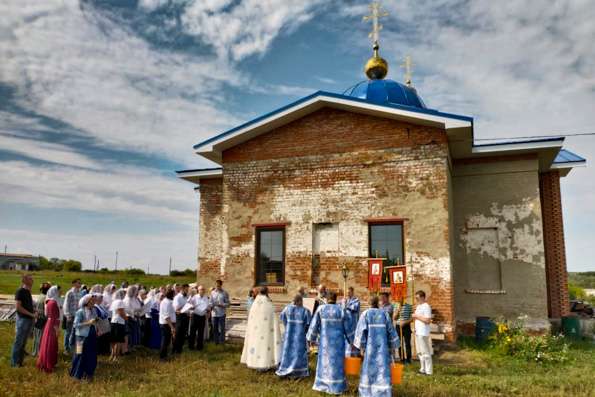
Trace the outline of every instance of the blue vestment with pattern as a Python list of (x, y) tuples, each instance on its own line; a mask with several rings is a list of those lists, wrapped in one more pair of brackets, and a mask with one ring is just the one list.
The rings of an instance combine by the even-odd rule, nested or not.
[(370, 396), (379, 397), (392, 397), (391, 370), (392, 356), (399, 345), (399, 338), (390, 318), (386, 311), (380, 309), (372, 308), (365, 311), (359, 319), (355, 333), (354, 344), (357, 348), (365, 351), (364, 358), (360, 374), (359, 395), (366, 397)]
[[(359, 299), (355, 297), (350, 297), (352, 298), (348, 298), (344, 304), (344, 309), (350, 313), (351, 317), (350, 329), (348, 330), (352, 333), (354, 333), (356, 328), (360, 313), (360, 303)], [(351, 343), (346, 343), (345, 356), (357, 356), (359, 353), (359, 351), (351, 346)]]
[(347, 386), (344, 370), (344, 366), (345, 344), (353, 342), (353, 332), (350, 331), (351, 327), (351, 317), (350, 313), (339, 305), (335, 304), (326, 304), (319, 307), (314, 315), (309, 329), (307, 335), (307, 340), (314, 343), (319, 337), (319, 343), (316, 376), (313, 389), (330, 394), (340, 394), (346, 390)]
[(289, 304), (283, 310), (279, 316), (284, 325), (285, 329), (283, 340), (283, 345), (280, 365), (275, 374), (280, 376), (301, 377), (305, 377), (309, 376), (308, 363), (308, 351), (307, 347), (306, 334), (311, 321), (311, 315), (309, 310), (301, 306), (297, 306), (293, 304)]

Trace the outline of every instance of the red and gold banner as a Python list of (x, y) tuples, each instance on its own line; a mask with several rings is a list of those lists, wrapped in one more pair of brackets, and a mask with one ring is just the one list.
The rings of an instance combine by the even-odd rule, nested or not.
[(368, 258), (369, 269), (368, 288), (370, 291), (374, 291), (378, 292), (381, 288), (381, 284), (383, 269), (383, 262), (384, 258)]
[(390, 281), (391, 295), (393, 301), (398, 301), (402, 298), (406, 298), (407, 288), (407, 274), (405, 266), (396, 266), (388, 268)]

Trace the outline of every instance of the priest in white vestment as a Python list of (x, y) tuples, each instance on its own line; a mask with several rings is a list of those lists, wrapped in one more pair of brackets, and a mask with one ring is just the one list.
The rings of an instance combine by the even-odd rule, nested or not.
[(282, 347), (279, 323), (272, 301), (268, 297), (268, 287), (261, 287), (259, 295), (255, 299), (249, 312), (248, 320), (241, 359), (241, 363), (246, 364), (248, 368), (264, 371), (275, 368), (279, 365)]

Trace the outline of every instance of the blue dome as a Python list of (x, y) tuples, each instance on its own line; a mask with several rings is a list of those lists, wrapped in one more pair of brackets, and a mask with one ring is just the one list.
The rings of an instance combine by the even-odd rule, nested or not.
[(393, 80), (383, 79), (377, 80), (369, 80), (363, 81), (348, 89), (343, 93), (345, 95), (366, 100), (380, 105), (391, 104), (402, 105), (419, 108), (426, 108), (425, 104), (419, 96), (414, 88), (397, 82)]

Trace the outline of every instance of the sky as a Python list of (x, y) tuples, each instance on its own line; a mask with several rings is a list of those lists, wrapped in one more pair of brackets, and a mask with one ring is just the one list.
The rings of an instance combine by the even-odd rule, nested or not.
[[(341, 93), (364, 78), (362, 68), (370, 54), (369, 25), (361, 20), (368, 13), (367, 2), (341, 0), (5, 0), (0, 3), (0, 244), (10, 251), (77, 259), (90, 269), (96, 256), (101, 267), (114, 268), (117, 250), (119, 266), (149, 268), (151, 272), (167, 273), (170, 256), (175, 270), (196, 267), (198, 224), (198, 197), (190, 183), (176, 179), (175, 170), (213, 166), (195, 154), (191, 146), (211, 136), (319, 90)], [(552, 0), (547, 2), (472, 0), (384, 0), (383, 5), (390, 15), (382, 19), (381, 54), (389, 63), (389, 78), (403, 81), (402, 59), (409, 54), (414, 62), (413, 83), (429, 108), (474, 117), (476, 139), (595, 132), (595, 8), (590, 0)], [(572, 271), (595, 270), (595, 168), (576, 168), (562, 182), (568, 269)], [(595, 159), (595, 136), (568, 137), (564, 146), (587, 159)]]

